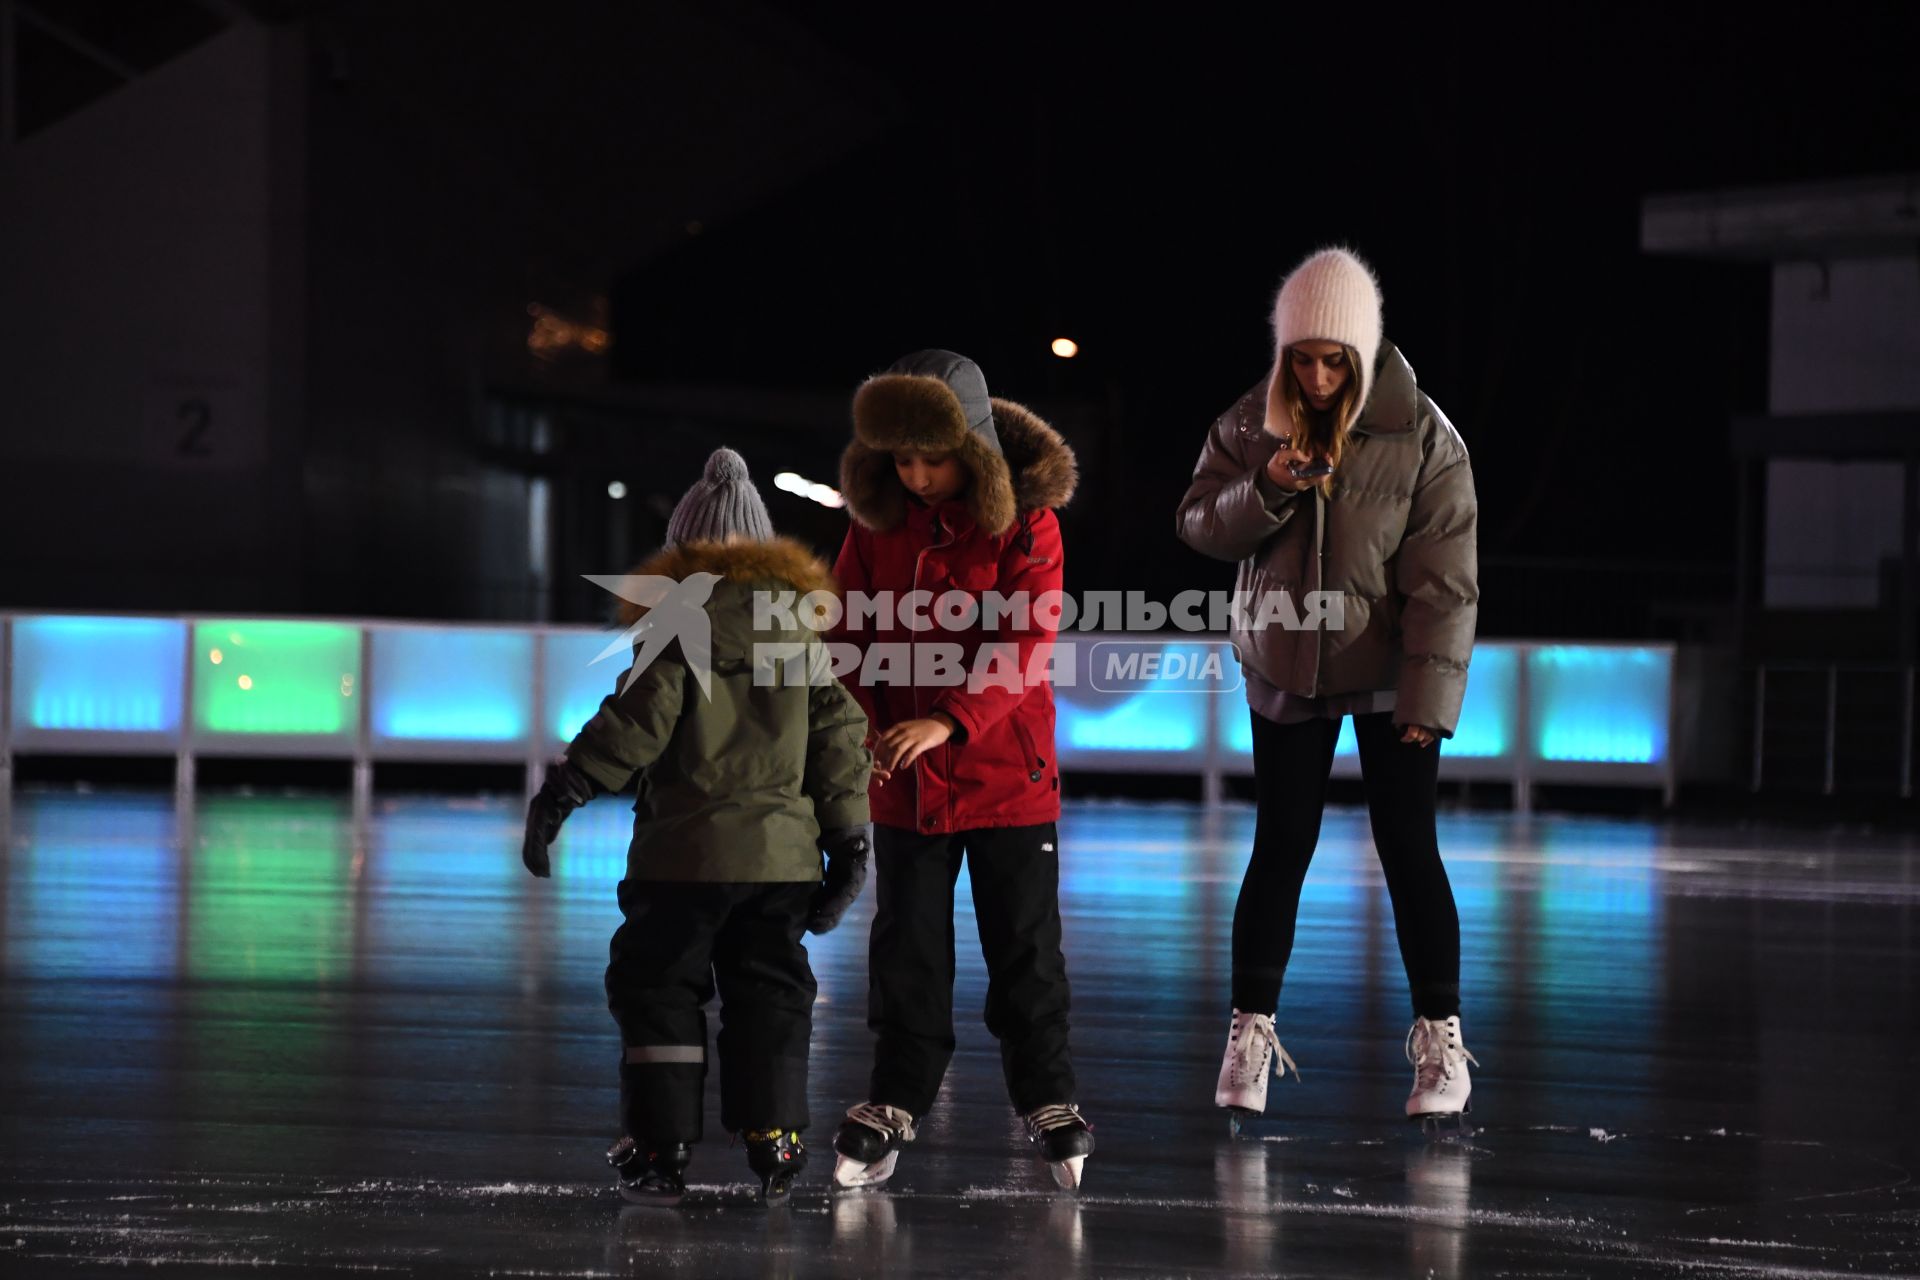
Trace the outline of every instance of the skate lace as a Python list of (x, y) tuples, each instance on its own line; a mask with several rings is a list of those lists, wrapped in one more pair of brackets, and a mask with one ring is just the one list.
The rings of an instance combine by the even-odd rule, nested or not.
[(890, 1140), (897, 1135), (902, 1142), (913, 1142), (916, 1136), (911, 1116), (902, 1110), (884, 1104), (860, 1103), (848, 1110), (846, 1119), (875, 1130), (883, 1137)]
[(1036, 1137), (1052, 1130), (1077, 1124), (1090, 1129), (1074, 1104), (1052, 1104), (1037, 1109), (1026, 1116), (1025, 1121), (1029, 1132)]
[(1236, 1020), (1232, 1035), (1235, 1054), (1234, 1078), (1237, 1084), (1246, 1084), (1264, 1076), (1268, 1064), (1260, 1059), (1263, 1050), (1270, 1049), (1280, 1078), (1284, 1079), (1288, 1068), (1292, 1068), (1297, 1082), (1300, 1078), (1297, 1066), (1278, 1040), (1272, 1019), (1265, 1015), (1242, 1015)]
[(1416, 1067), (1416, 1088), (1423, 1090), (1437, 1089), (1446, 1081), (1452, 1079), (1462, 1059), (1476, 1067), (1480, 1065), (1462, 1043), (1450, 1044), (1443, 1023), (1426, 1019), (1417, 1019), (1409, 1031), (1405, 1048), (1406, 1058)]

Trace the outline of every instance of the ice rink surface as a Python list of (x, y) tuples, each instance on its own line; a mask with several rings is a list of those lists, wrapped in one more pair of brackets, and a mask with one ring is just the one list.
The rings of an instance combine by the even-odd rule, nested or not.
[(1412, 1074), (1401, 1053), (1411, 1011), (1363, 812), (1331, 810), (1310, 878), (1278, 1033), (1304, 1078), (1272, 1085), (1268, 1117), (1235, 1142), (1210, 1098), (1226, 1030), (1228, 927), (1252, 829), (1251, 810), (1119, 805), (1072, 806), (1062, 824), (1062, 887), (1083, 1105), (1100, 1142), (1079, 1197), (1059, 1193), (1023, 1145), (979, 1011), (985, 990), (962, 879), (960, 1049), (940, 1101), (886, 1192), (828, 1195), (832, 1127), (866, 1082), (865, 939), (872, 897), (812, 950), (820, 984), (813, 1052), (814, 1160), (787, 1211), (762, 1211), (712, 1106), (681, 1210), (623, 1207), (600, 1158), (614, 1134), (617, 1038), (599, 987), (631, 816), (622, 801), (599, 801), (568, 824), (547, 883), (520, 869), (517, 801), (388, 798), (356, 824), (343, 797), (219, 794), (181, 811), (170, 795), (23, 790), (5, 805), (0, 890), (0, 1275), (449, 1274), (536, 1276), (1920, 1276), (1920, 858), (1909, 836), (1500, 814), (1446, 816), (1440, 836), (1463, 919), (1464, 1038), (1477, 1057), (1474, 1137), (1432, 1144), (1398, 1118)]

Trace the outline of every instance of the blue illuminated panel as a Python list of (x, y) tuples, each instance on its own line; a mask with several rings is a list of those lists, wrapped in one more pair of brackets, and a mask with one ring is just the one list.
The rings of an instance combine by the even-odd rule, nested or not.
[(1511, 645), (1481, 644), (1473, 652), (1465, 696), (1455, 736), (1444, 743), (1445, 756), (1490, 759), (1508, 756), (1517, 749), (1519, 649)]
[(1243, 695), (1221, 695), (1220, 711), (1224, 746), (1227, 753), (1244, 757), (1252, 754), (1252, 732), (1250, 710)]
[(1183, 753), (1203, 750), (1205, 708), (1202, 695), (1185, 691), (1157, 696), (1144, 693), (1113, 700), (1103, 706), (1084, 706), (1068, 699), (1079, 694), (1056, 689), (1056, 737), (1063, 752), (1130, 752)]
[[(1475, 646), (1466, 693), (1455, 735), (1444, 744), (1445, 758), (1499, 759), (1512, 753), (1517, 744), (1517, 684), (1519, 668), (1519, 646), (1489, 643)], [(1224, 754), (1249, 758), (1252, 751), (1251, 720), (1243, 693), (1237, 692), (1224, 698), (1220, 708)], [(1357, 757), (1357, 743), (1350, 719), (1343, 723), (1335, 754), (1340, 757)]]
[(1239, 687), (1240, 671), (1226, 644), (1109, 639), (1077, 639), (1072, 684), (1056, 683), (1056, 735), (1063, 754), (1106, 752), (1173, 754), (1199, 753), (1205, 751), (1206, 699)]
[[(1251, 712), (1243, 696), (1235, 695), (1223, 704), (1219, 713), (1224, 717), (1225, 743), (1228, 753), (1249, 758), (1252, 752), (1252, 735)], [(1343, 722), (1336, 748), (1336, 756), (1357, 756), (1357, 743), (1350, 720)]]
[[(1252, 753), (1252, 735), (1251, 712), (1243, 693), (1236, 693), (1221, 704), (1220, 713), (1223, 718), (1225, 749), (1230, 754), (1249, 758)], [(1357, 757), (1357, 742), (1350, 718), (1343, 721), (1336, 745), (1336, 757)]]
[(1542, 646), (1531, 653), (1528, 673), (1535, 754), (1543, 761), (1658, 765), (1666, 760), (1672, 662), (1670, 650), (1649, 647), (1577, 646)]
[(595, 663), (596, 657), (620, 636), (618, 631), (554, 631), (546, 635), (544, 665), (546, 705), (542, 710), (541, 725), (551, 742), (568, 743), (595, 713), (606, 696), (614, 692), (631, 663), (630, 651), (619, 653)]
[(533, 641), (529, 634), (449, 628), (379, 628), (372, 635), (372, 729), (375, 739), (512, 743), (527, 739), (534, 721), (532, 701)]
[(172, 620), (98, 617), (22, 617), (13, 622), (12, 722), (15, 731), (175, 734), (181, 729), (183, 669), (186, 649), (186, 624)]

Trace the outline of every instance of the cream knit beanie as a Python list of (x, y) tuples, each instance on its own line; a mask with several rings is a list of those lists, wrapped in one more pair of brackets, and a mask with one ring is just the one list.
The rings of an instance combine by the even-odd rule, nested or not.
[(1329, 248), (1310, 255), (1286, 277), (1279, 291), (1273, 313), (1276, 352), (1265, 425), (1270, 434), (1291, 435), (1292, 427), (1285, 417), (1279, 393), (1283, 376), (1291, 376), (1285, 365), (1285, 350), (1296, 342), (1316, 340), (1339, 342), (1353, 349), (1359, 357), (1360, 403), (1364, 406), (1372, 390), (1374, 365), (1382, 338), (1382, 301), (1378, 285), (1370, 269), (1360, 258), (1345, 249)]

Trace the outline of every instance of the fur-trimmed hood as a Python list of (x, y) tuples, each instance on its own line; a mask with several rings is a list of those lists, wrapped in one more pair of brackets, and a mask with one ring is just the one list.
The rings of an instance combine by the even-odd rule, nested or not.
[(881, 532), (897, 527), (904, 520), (909, 495), (894, 470), (892, 455), (896, 450), (951, 454), (961, 462), (972, 478), (964, 498), (978, 526), (991, 537), (1006, 533), (1023, 513), (1065, 506), (1077, 485), (1077, 461), (1065, 440), (1033, 411), (1012, 401), (987, 396), (984, 380), (972, 362), (948, 352), (923, 352), (907, 358), (861, 385), (852, 402), (854, 437), (841, 458), (841, 489), (851, 515), (865, 527)]
[[(788, 538), (778, 537), (763, 541), (712, 542), (696, 541), (665, 548), (632, 570), (630, 576), (658, 577), (681, 581), (699, 572), (709, 573), (740, 586), (775, 584), (792, 588), (801, 596), (821, 590), (837, 593), (837, 586), (827, 565), (804, 546)], [(645, 607), (623, 599), (618, 614), (620, 625), (631, 626), (646, 612)]]

